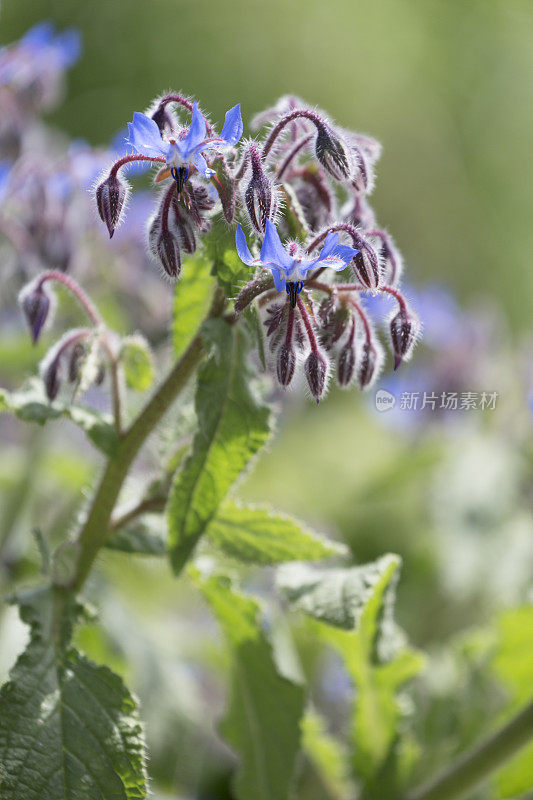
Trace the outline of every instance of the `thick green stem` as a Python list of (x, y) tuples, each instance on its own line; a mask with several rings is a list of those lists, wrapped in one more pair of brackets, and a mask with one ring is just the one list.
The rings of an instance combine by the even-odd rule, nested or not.
[[(72, 591), (78, 591), (86, 580), (98, 552), (105, 543), (109, 530), (111, 515), (128, 472), (139, 450), (194, 372), (202, 357), (204, 349), (200, 330), (160, 387), (156, 391), (129, 429), (125, 431), (120, 441), (117, 454), (108, 461), (103, 474), (88, 511), (78, 538), (79, 552), (76, 569), (71, 585)], [(217, 289), (208, 318), (219, 316), (224, 309), (225, 301), (222, 291)]]
[(533, 739), (533, 700), (508, 723), (463, 757), (455, 764), (431, 782), (408, 794), (406, 800), (455, 800), (468, 794), (479, 784), (487, 780), (491, 773), (497, 770), (511, 757)]

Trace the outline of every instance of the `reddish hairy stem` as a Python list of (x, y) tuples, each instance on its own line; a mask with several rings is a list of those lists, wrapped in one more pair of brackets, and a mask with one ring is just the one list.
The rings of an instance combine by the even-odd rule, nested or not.
[(361, 319), (363, 323), (365, 330), (366, 339), (369, 344), (372, 338), (372, 330), (367, 315), (362, 308), (359, 303), (350, 297), (349, 300), (350, 304), (355, 308)]
[(110, 171), (110, 176), (116, 177), (117, 173), (120, 168), (128, 163), (135, 161), (144, 161), (166, 163), (165, 158), (161, 156), (159, 157), (154, 157), (137, 154), (132, 154), (123, 157), (116, 162), (113, 166)]
[(314, 353), (318, 353), (319, 350), (316, 338), (305, 305), (299, 296), (297, 302), (300, 314), (304, 324), (311, 348)]
[(356, 228), (348, 223), (339, 223), (329, 227), (315, 238), (307, 248), (305, 252), (310, 253), (323, 241), (329, 233), (340, 232), (345, 232), (350, 235), (355, 246), (361, 242), (362, 238), (361, 234), (356, 229)]
[(404, 298), (402, 294), (396, 289), (390, 286), (381, 286), (380, 290), (388, 293), (394, 296), (403, 311), (407, 313), (407, 306)]
[(297, 118), (305, 118), (310, 120), (315, 126), (318, 129), (325, 127), (324, 121), (314, 112), (308, 109), (298, 109), (290, 113), (280, 120), (270, 133), (264, 145), (262, 154), (264, 159), (268, 155), (275, 141), (285, 126)]
[(37, 286), (39, 288), (48, 280), (56, 281), (64, 285), (76, 298), (90, 319), (92, 323), (96, 326), (103, 324), (103, 321), (96, 307), (80, 286), (69, 276), (58, 270), (48, 270), (42, 273), (38, 281)]
[[(181, 95), (176, 93), (170, 93), (161, 99), (157, 110), (162, 110), (167, 104), (172, 102), (180, 104), (190, 112), (193, 110), (193, 103), (189, 100)], [(210, 138), (213, 134), (213, 130), (206, 118), (206, 131)]]
[(277, 173), (277, 179), (281, 181), (283, 175), (293, 160), (304, 147), (310, 142), (314, 135), (310, 134), (305, 137), (299, 140), (296, 144), (288, 154), (282, 164)]

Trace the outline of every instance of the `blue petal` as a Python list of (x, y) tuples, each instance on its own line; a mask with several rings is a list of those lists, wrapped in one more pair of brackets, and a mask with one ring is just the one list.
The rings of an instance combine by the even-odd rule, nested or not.
[(55, 27), (52, 22), (45, 22), (38, 23), (28, 30), (26, 34), (21, 38), (20, 42), (30, 47), (40, 48), (52, 45), (54, 35)]
[[(351, 259), (359, 252), (359, 250), (345, 245), (337, 245), (333, 250), (330, 255), (335, 256), (345, 262), (347, 265)], [(324, 257), (322, 252), (320, 256), (322, 258)]]
[(338, 234), (335, 232), (329, 232), (326, 237), (323, 247), (320, 253), (319, 258), (326, 257), (331, 254), (331, 253), (338, 243)]
[(326, 267), (338, 271), (345, 269), (347, 265), (346, 261), (343, 259), (334, 255), (329, 255), (325, 259), (321, 258), (317, 260), (313, 266), (319, 265), (322, 267)]
[(81, 52), (81, 37), (78, 31), (74, 29), (69, 29), (57, 36), (54, 41), (54, 47), (62, 67), (64, 68), (72, 66), (79, 59)]
[(281, 268), (289, 274), (295, 260), (285, 251), (276, 229), (273, 223), (267, 219), (266, 223), (265, 234), (261, 250), (261, 261), (266, 264), (272, 264)]
[(203, 143), (206, 137), (206, 125), (205, 118), (199, 110), (197, 101), (195, 101), (193, 105), (191, 124), (188, 132), (184, 138), (180, 140), (181, 150), (190, 156), (196, 148)]
[(236, 247), (238, 255), (242, 262), (250, 266), (254, 266), (254, 260), (248, 247), (245, 235), (240, 224), (236, 228)]
[(191, 159), (193, 163), (196, 167), (198, 171), (206, 177), (209, 177), (215, 174), (215, 171), (209, 168), (204, 158), (200, 152), (194, 152)]
[(134, 112), (133, 117), (133, 122), (128, 124), (128, 135), (126, 142), (139, 154), (145, 155), (150, 157), (161, 156), (167, 157), (169, 153), (171, 146), (162, 140), (159, 129), (155, 121), (144, 114), (138, 112)]
[(274, 266), (270, 266), (273, 276), (276, 290), (280, 292), (284, 291), (286, 283), (285, 278), (282, 277), (278, 268)]
[(226, 112), (224, 125), (221, 134), (221, 138), (229, 145), (234, 146), (241, 138), (243, 131), (243, 125), (241, 113), (240, 103)]

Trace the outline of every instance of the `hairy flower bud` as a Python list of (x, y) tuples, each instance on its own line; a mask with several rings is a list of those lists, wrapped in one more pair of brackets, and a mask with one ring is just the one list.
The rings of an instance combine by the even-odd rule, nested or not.
[(278, 351), (277, 356), (277, 375), (279, 383), (286, 388), (291, 383), (295, 370), (296, 360), (296, 356), (294, 348), (291, 343), (283, 342)]
[(357, 371), (357, 381), (361, 389), (365, 389), (369, 387), (377, 376), (382, 358), (381, 347), (378, 351), (378, 346), (367, 340), (362, 344)]
[(328, 364), (325, 357), (318, 351), (312, 350), (307, 359), (304, 367), (306, 376), (311, 393), (318, 403), (324, 393), (326, 385), (326, 379), (328, 371)]
[(179, 243), (177, 236), (167, 227), (166, 229), (161, 228), (157, 238), (156, 249), (157, 256), (168, 276), (174, 279), (178, 279), (181, 269), (181, 257)]
[(235, 186), (235, 182), (229, 170), (225, 158), (221, 155), (213, 159), (210, 166), (216, 173), (211, 179), (220, 199), (224, 216), (228, 224), (232, 224), (235, 214), (237, 200)]
[(336, 344), (346, 331), (349, 324), (352, 318), (349, 310), (345, 304), (338, 304), (333, 307), (329, 313), (321, 331), (320, 339), (324, 347), (328, 350)]
[(21, 290), (19, 297), (19, 302), (30, 329), (32, 340), (34, 344), (37, 342), (41, 332), (50, 314), (53, 295), (50, 294), (44, 283), (40, 283), (33, 281)]
[(348, 340), (342, 348), (339, 353), (337, 361), (337, 378), (340, 386), (345, 387), (349, 385), (354, 375), (356, 361), (355, 338), (355, 322), (352, 317), (352, 325)]
[(382, 281), (381, 272), (381, 267), (378, 255), (376, 251), (370, 244), (363, 240), (355, 246), (359, 247), (359, 252), (353, 258), (352, 263), (355, 275), (365, 287), (373, 291), (380, 287)]
[(352, 147), (352, 160), (354, 165), (352, 177), (352, 185), (358, 194), (364, 195), (370, 192), (373, 187), (373, 177), (371, 169), (363, 151), (357, 147)]
[(337, 136), (333, 130), (325, 125), (320, 125), (317, 135), (315, 146), (316, 156), (318, 160), (331, 176), (338, 181), (346, 181), (352, 177), (352, 167), (350, 154), (348, 148), (339, 136)]
[(43, 374), (43, 378), (46, 394), (48, 398), (51, 402), (57, 397), (61, 383), (61, 361), (59, 357), (56, 357), (48, 363)]
[(112, 238), (120, 217), (127, 191), (126, 185), (118, 178), (116, 174), (110, 173), (108, 177), (96, 188), (96, 199), (98, 210), (100, 217), (107, 227), (109, 232), (110, 238)]
[(402, 305), (398, 313), (390, 320), (390, 331), (395, 359), (395, 370), (399, 367), (400, 363), (411, 355), (415, 343), (418, 337), (420, 326), (418, 319), (406, 306)]
[(390, 286), (394, 286), (400, 279), (403, 267), (403, 260), (391, 237), (384, 231), (377, 230), (373, 231), (369, 231), (369, 235), (373, 238), (377, 239), (379, 243), (379, 250), (382, 267), (383, 282)]
[(186, 212), (178, 205), (177, 201), (173, 201), (172, 205), (173, 215), (174, 229), (185, 252), (191, 254), (195, 252), (197, 247), (194, 229), (190, 215)]
[(265, 230), (266, 220), (271, 218), (271, 213), (273, 209), (273, 197), (272, 182), (264, 171), (258, 146), (252, 144), (249, 149), (251, 168), (251, 178), (244, 194), (244, 198), (250, 219), (251, 223), (258, 233), (263, 234)]
[(85, 347), (81, 342), (77, 342), (73, 346), (71, 350), (68, 366), (68, 379), (70, 383), (75, 383), (78, 379), (82, 362), (85, 354)]

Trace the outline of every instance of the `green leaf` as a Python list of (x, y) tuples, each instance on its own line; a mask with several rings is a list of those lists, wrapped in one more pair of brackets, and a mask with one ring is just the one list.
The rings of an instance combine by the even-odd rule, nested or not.
[[(494, 673), (507, 689), (511, 700), (501, 721), (505, 722), (517, 713), (521, 707), (531, 700), (533, 667), (533, 605), (507, 611), (501, 615), (498, 626), (499, 641), (493, 664)], [(533, 785), (533, 744), (526, 747), (503, 768), (498, 773), (495, 780), (498, 798), (516, 797), (530, 790)]]
[(6, 390), (0, 389), (0, 412), (7, 411), (13, 413), (23, 421), (34, 422), (42, 426), (49, 421), (64, 417), (70, 418), (74, 423), (84, 430), (88, 437), (101, 451), (111, 456), (115, 455), (118, 447), (118, 437), (110, 416), (79, 405), (69, 405), (59, 401), (50, 402), (47, 398), (41, 381), (36, 379), (31, 379), (23, 390), (11, 393)]
[(206, 533), (213, 544), (220, 548), (228, 555), (245, 562), (261, 564), (274, 564), (286, 561), (320, 560), (344, 553), (346, 549), (341, 545), (323, 538), (308, 530), (299, 522), (288, 516), (273, 512), (266, 508), (254, 507), (243, 507), (227, 501), (219, 510), (206, 529)]
[(322, 716), (314, 709), (308, 709), (302, 722), (302, 746), (310, 761), (325, 787), (329, 796), (333, 800), (353, 800), (357, 793), (350, 777), (350, 766), (348, 752), (341, 742), (328, 732), (326, 722)]
[(154, 369), (152, 352), (148, 343), (144, 337), (138, 333), (124, 338), (121, 343), (120, 358), (122, 364), (127, 385), (134, 390), (139, 392), (143, 392), (150, 388), (154, 379)]
[(276, 667), (271, 648), (258, 621), (258, 605), (254, 600), (235, 591), (227, 580), (221, 577), (201, 578), (195, 572), (195, 579), (215, 613), (230, 643), (233, 663), (230, 700), (220, 728), (222, 735), (239, 755), (240, 765), (234, 781), (235, 793), (238, 800), (286, 800), (289, 794), (300, 742), (300, 722), (304, 706), (304, 691), (302, 687), (281, 675)]
[(206, 316), (213, 290), (214, 282), (210, 272), (209, 264), (204, 257), (197, 256), (188, 258), (182, 269), (180, 279), (176, 284), (173, 306), (173, 313), (172, 334), (175, 356), (180, 357), (186, 349), (195, 334), (202, 319)]
[(220, 504), (233, 484), (268, 438), (270, 430), (270, 412), (268, 407), (260, 404), (251, 389), (249, 371), (247, 366), (245, 341), (242, 335), (223, 320), (213, 320), (205, 325), (205, 333), (216, 346), (212, 355), (199, 370), (195, 404), (198, 426), (191, 453), (178, 474), (171, 490), (168, 506), (169, 548), (173, 567), (177, 574), (186, 562), (207, 525), (214, 517)]
[(114, 531), (108, 538), (105, 545), (109, 549), (116, 550), (122, 552), (144, 555), (161, 556), (167, 552), (166, 533), (162, 519), (157, 518), (140, 521)]
[(208, 258), (212, 264), (212, 272), (216, 277), (219, 285), (224, 291), (227, 297), (235, 297), (243, 283), (249, 281), (253, 276), (253, 271), (241, 261), (236, 251), (235, 240), (235, 230), (230, 226), (220, 217), (214, 220), (210, 231), (203, 238), (204, 247)]
[[(293, 604), (321, 623), (317, 625), (320, 636), (340, 653), (356, 688), (353, 713), (353, 733), (354, 763), (358, 775), (370, 784), (376, 785), (399, 734), (402, 710), (396, 696), (399, 687), (418, 673), (425, 663), (422, 654), (407, 647), (393, 619), (395, 586), (401, 561), (398, 556), (386, 555), (374, 563), (347, 569), (313, 569), (305, 565), (288, 565), (280, 569), (279, 584), (282, 591)], [(380, 796), (378, 790), (371, 796)]]
[(349, 630), (358, 627), (363, 613), (367, 605), (374, 597), (376, 586), (385, 578), (387, 582), (391, 581), (400, 563), (399, 556), (387, 555), (375, 562), (358, 567), (322, 570), (304, 565), (288, 565), (278, 571), (278, 584), (285, 597), (296, 607), (318, 620)]
[(58, 593), (45, 589), (28, 594), (20, 603), (21, 619), (30, 626), (30, 642), (10, 673), (10, 681), (0, 689), (0, 794), (3, 800), (140, 800), (146, 796), (143, 735), (134, 700), (119, 677), (105, 667), (95, 665), (69, 645), (73, 625), (81, 609)]

